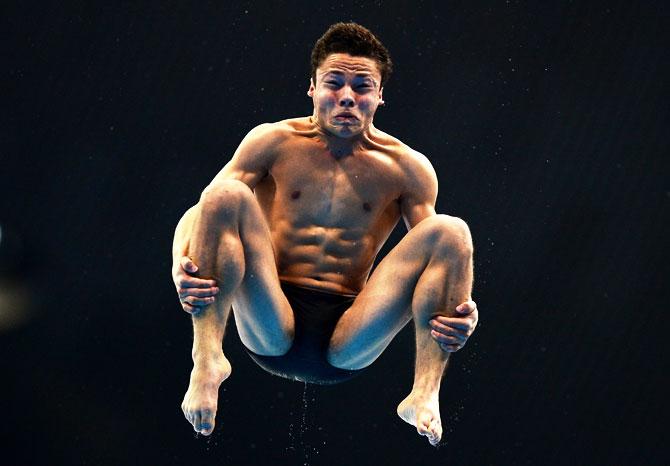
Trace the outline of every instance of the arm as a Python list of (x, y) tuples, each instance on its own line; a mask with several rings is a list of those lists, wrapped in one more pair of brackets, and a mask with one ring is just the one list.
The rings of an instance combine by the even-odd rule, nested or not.
[[(401, 213), (409, 230), (425, 218), (436, 215), (435, 206), (438, 188), (437, 176), (431, 164), (425, 156), (416, 153), (415, 162), (406, 170), (407, 176), (407, 186), (401, 198)], [(444, 351), (451, 352), (457, 351), (464, 346), (468, 338), (473, 333), (478, 321), (478, 311), (475, 302), (470, 300), (460, 304), (456, 307), (457, 317), (451, 317), (437, 316), (428, 322), (436, 334), (430, 333)]]
[(400, 206), (401, 214), (409, 231), (422, 220), (431, 216), (436, 215), (435, 205), (438, 189), (438, 183), (436, 174), (429, 160), (423, 155), (417, 152), (413, 151), (409, 155), (407, 164), (404, 170), (405, 174), (405, 186), (400, 199)]
[[(274, 147), (281, 142), (282, 133), (277, 124), (263, 124), (251, 130), (243, 140), (231, 159), (215, 177), (210, 183), (208, 187), (224, 180), (234, 179), (244, 182), (252, 189), (267, 175), (274, 157)], [(172, 270), (172, 275), (183, 309), (188, 312), (195, 312), (198, 307), (211, 303), (218, 289), (214, 280), (201, 279), (194, 276), (198, 269), (197, 265), (188, 257), (189, 240), (194, 222), (197, 217), (198, 204), (187, 210), (178, 223), (175, 231), (172, 250), (173, 263)]]
[[(273, 156), (273, 148), (279, 141), (280, 134), (275, 125), (271, 124), (263, 124), (250, 131), (240, 144), (231, 159), (214, 178), (208, 186), (214, 185), (218, 182), (229, 179), (235, 179), (243, 182), (253, 189), (263, 177), (267, 175)], [(176, 228), (173, 244), (173, 262), (177, 263), (179, 259), (188, 252), (188, 240), (197, 211), (197, 205), (187, 210), (180, 220)]]
[(172, 250), (173, 264), (178, 263), (181, 258), (182, 257), (187, 254), (188, 248), (188, 239), (190, 235), (192, 223), (196, 212), (196, 205), (187, 210), (179, 221), (175, 231)]
[(276, 155), (275, 147), (283, 141), (285, 132), (278, 122), (273, 124), (262, 124), (251, 130), (242, 141), (230, 160), (213, 179), (209, 185), (215, 184), (220, 181), (232, 179), (242, 181), (252, 189), (267, 175)]

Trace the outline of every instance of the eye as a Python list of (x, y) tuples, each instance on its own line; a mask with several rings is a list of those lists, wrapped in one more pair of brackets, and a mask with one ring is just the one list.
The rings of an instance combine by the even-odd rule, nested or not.
[(368, 90), (373, 88), (373, 87), (370, 82), (365, 82), (356, 86), (356, 89), (363, 90)]

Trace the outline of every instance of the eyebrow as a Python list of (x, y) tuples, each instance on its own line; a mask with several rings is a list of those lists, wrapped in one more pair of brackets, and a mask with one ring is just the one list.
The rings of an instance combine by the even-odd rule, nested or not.
[[(376, 85), (376, 81), (371, 73), (356, 73), (355, 76), (357, 78), (369, 79), (371, 81)], [(323, 76), (324, 78), (328, 76), (329, 75), (334, 75), (338, 77), (342, 77), (346, 73), (344, 73), (340, 71), (326, 71)]]

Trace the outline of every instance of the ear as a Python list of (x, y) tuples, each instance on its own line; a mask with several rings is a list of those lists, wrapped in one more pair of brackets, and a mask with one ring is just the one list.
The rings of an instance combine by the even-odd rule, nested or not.
[(383, 99), (383, 86), (380, 90), (378, 95), (379, 99), (379, 106), (383, 106), (385, 103), (385, 101)]
[(315, 85), (312, 78), (310, 78), (310, 85), (307, 94), (309, 97), (313, 97), (315, 89)]

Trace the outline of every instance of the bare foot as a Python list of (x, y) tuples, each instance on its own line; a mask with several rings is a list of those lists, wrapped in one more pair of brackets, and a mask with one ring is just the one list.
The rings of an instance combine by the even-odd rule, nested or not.
[(190, 383), (181, 406), (183, 412), (187, 420), (192, 424), (195, 431), (205, 435), (210, 435), (214, 428), (218, 397), (218, 390), (221, 383), (229, 377), (232, 369), (228, 360), (221, 353), (220, 357), (196, 362), (190, 376)]
[(438, 394), (430, 394), (426, 396), (416, 393), (414, 391), (398, 405), (397, 411), (398, 415), (406, 422), (416, 427), (419, 434), (427, 437), (431, 445), (436, 446), (439, 442), (442, 435), (442, 428), (439, 410), (439, 405)]

